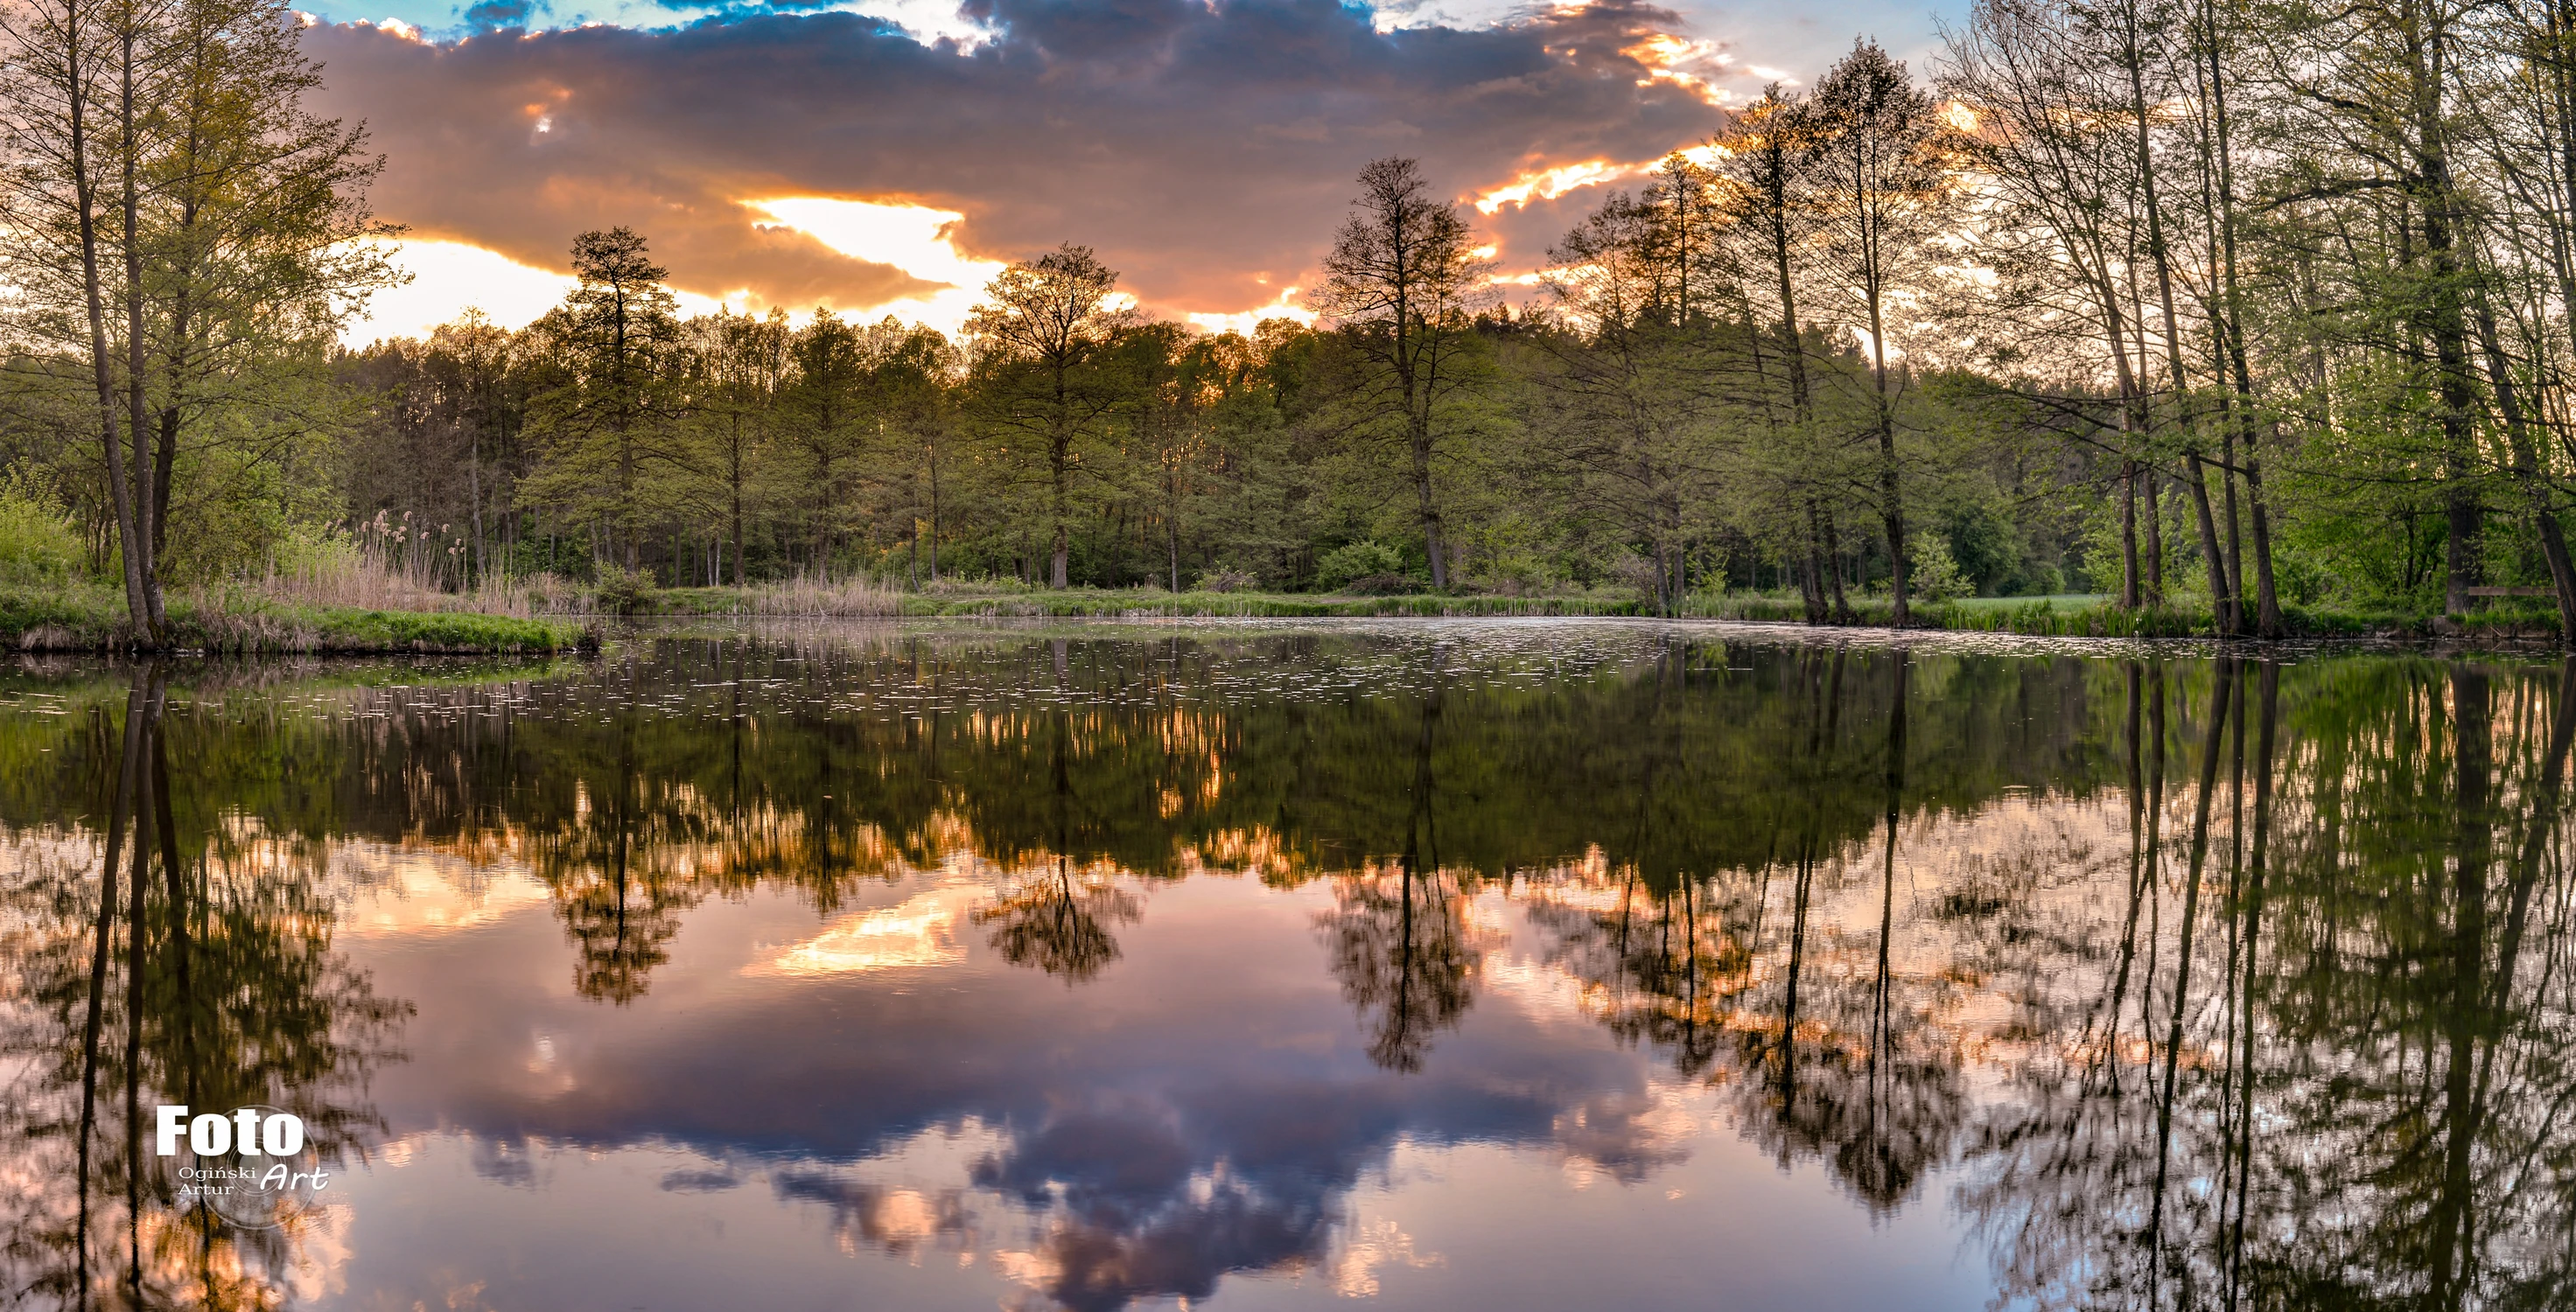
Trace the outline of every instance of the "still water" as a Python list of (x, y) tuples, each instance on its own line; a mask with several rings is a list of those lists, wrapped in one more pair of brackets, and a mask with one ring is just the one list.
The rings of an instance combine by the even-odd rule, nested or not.
[[(2564, 814), (2576, 668), (2344, 653), (2239, 661), (2176, 651), (1802, 641), (1739, 628), (1531, 622), (1238, 629), (838, 630), (631, 638), (597, 661), (142, 666), (22, 662), (0, 671), (0, 1306), (505, 1309), (1584, 1308), (2552, 1308), (2576, 1301), (2576, 901)], [(335, 1174), (310, 1208), (251, 1230), (182, 1207), (149, 1131), (162, 1102), (219, 1110), (262, 1102), (300, 1115)]]

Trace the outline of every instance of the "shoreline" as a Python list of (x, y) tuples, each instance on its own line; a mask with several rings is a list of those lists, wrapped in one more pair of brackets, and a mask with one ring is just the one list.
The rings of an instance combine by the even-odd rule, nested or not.
[(594, 649), (603, 624), (681, 620), (862, 623), (932, 620), (1222, 621), (1324, 619), (1615, 619), (1737, 623), (1793, 634), (1950, 635), (2103, 641), (2189, 642), (2233, 649), (2322, 643), (2370, 645), (2409, 651), (2531, 653), (2559, 648), (2555, 617), (2527, 611), (2486, 612), (2467, 619), (2293, 611), (2283, 639), (2221, 638), (2208, 615), (2167, 609), (2125, 611), (2085, 595), (1951, 600), (1922, 606), (1904, 629), (1890, 625), (1884, 601), (1862, 602), (1851, 623), (1810, 625), (1798, 600), (1757, 594), (1693, 598), (1672, 615), (1660, 615), (1639, 597), (1606, 593), (1516, 597), (1490, 594), (1405, 594), (1382, 596), (1082, 589), (949, 595), (889, 592), (857, 594), (853, 604), (821, 610), (770, 609), (751, 604), (754, 594), (727, 588), (660, 591), (626, 614), (551, 613), (516, 617), (469, 610), (385, 610), (281, 601), (264, 595), (172, 598), (168, 641), (144, 644), (123, 614), (122, 599), (97, 588), (30, 589), (0, 587), (0, 648), (33, 654), (235, 656), (547, 655)]
[(216, 606), (197, 598), (170, 598), (166, 640), (148, 643), (127, 618), (122, 597), (108, 598), (90, 589), (0, 590), (0, 647), (27, 654), (206, 656), (373, 655), (543, 655), (572, 651), (593, 638), (584, 623), (570, 617), (517, 617), (470, 611), (407, 611), (283, 602), (267, 598), (237, 598)]

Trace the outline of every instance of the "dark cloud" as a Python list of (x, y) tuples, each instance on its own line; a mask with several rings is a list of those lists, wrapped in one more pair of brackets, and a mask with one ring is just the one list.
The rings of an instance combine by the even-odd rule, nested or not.
[[(785, 194), (909, 200), (966, 213), (958, 244), (975, 254), (1009, 259), (1071, 240), (1092, 244), (1149, 304), (1220, 310), (1260, 305), (1314, 264), (1369, 158), (1416, 155), (1437, 182), (1462, 196), (1549, 164), (1592, 159), (1645, 160), (1711, 132), (1719, 112), (1623, 51), (1681, 23), (1670, 11), (1621, 0), (1480, 29), (1374, 30), (1366, 10), (1310, 0), (971, 0), (970, 15), (994, 33), (978, 47), (921, 42), (880, 20), (845, 14), (729, 14), (673, 30), (487, 31), (440, 45), (361, 25), (316, 25), (307, 47), (325, 62), (330, 112), (365, 121), (390, 162), (374, 196), (380, 212), (421, 234), (470, 241), (530, 263), (559, 268), (575, 231), (623, 222), (646, 232), (682, 287), (711, 293), (747, 288), (769, 303), (867, 305), (926, 288), (896, 268), (847, 258), (792, 230), (759, 230), (744, 200)], [(1524, 249), (1523, 222), (1510, 233), (1507, 262), (1526, 268), (1545, 242)], [(523, 0), (485, 0), (492, 25)]]
[(551, 11), (545, 0), (478, 0), (461, 11), (462, 25), (467, 32), (476, 34), (523, 30), (531, 25), (532, 21)]

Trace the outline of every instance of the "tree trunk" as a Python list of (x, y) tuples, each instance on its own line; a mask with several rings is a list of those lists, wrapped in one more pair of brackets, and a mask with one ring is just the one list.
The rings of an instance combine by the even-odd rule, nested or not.
[(1825, 558), (1831, 590), (1834, 623), (1846, 625), (1851, 624), (1855, 617), (1848, 601), (1843, 578), (1841, 574), (1837, 524), (1832, 510), (1828, 507), (1822, 511)]
[(123, 438), (115, 397), (114, 360), (105, 335), (105, 301), (97, 213), (97, 187), (90, 160), (88, 113), (91, 83), (83, 76), (89, 60), (81, 40), (86, 24), (76, 0), (64, 4), (66, 101), (69, 147), (94, 386), (99, 417), (105, 473), (115, 520), (130, 621), (156, 646), (159, 636), (151, 621), (152, 608), (146, 594), (145, 567), (149, 555), (132, 488), (126, 479)]
[(2561, 645), (2576, 645), (2576, 566), (2572, 566), (2563, 530), (2540, 467), (2538, 442), (2533, 437), (2501, 344), (2492, 307), (2483, 287), (2474, 288), (2471, 297), (2475, 325), (2491, 386), (2502, 411), (2511, 454), (2513, 479), (2522, 490), (2541, 542), (2559, 615)]
[(2204, 462), (2197, 453), (2189, 453), (2185, 458), (2188, 485), (2205, 562), (2217, 630), (2222, 637), (2237, 637), (2235, 600), (2229, 594), (2225, 558), (2218, 537), (2204, 471)]
[(1449, 583), (1442, 520), (1435, 501), (1431, 478), (1431, 438), (1427, 417), (1415, 420), (1411, 444), (1412, 450), (1413, 479), (1417, 493), (1418, 513), (1424, 533), (1432, 585), (1435, 590), (1445, 590)]
[(2163, 574), (2164, 553), (2162, 548), (2161, 515), (2157, 493), (2157, 473), (2153, 464), (2144, 464), (2140, 470), (2144, 489), (2145, 533), (2144, 589), (2147, 605), (2161, 607), (2166, 599)]
[(2138, 471), (2137, 461), (2124, 459), (2122, 471), (2121, 528), (2122, 562), (2122, 608), (2136, 610), (2141, 602), (2136, 516)]
[(140, 225), (141, 188), (135, 76), (137, 34), (132, 13), (126, 14), (119, 36), (119, 112), (122, 138), (119, 153), (127, 341), (127, 430), (132, 439), (138, 544), (144, 553), (140, 573), (149, 622), (156, 645), (167, 632), (153, 527), (161, 514), (152, 495), (155, 481), (145, 434), (149, 425), (147, 353)]
[(1804, 536), (1804, 568), (1801, 579), (1803, 604), (1806, 622), (1811, 625), (1822, 625), (1827, 618), (1821, 521), (1814, 499), (1811, 495), (1806, 500), (1806, 532)]

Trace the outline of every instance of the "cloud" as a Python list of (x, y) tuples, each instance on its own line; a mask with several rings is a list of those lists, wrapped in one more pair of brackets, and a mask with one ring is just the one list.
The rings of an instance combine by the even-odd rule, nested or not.
[[(1682, 28), (1675, 13), (1628, 0), (1529, 14), (1491, 27), (1376, 30), (1369, 11), (1313, 0), (970, 0), (959, 15), (989, 36), (977, 43), (918, 39), (890, 21), (847, 13), (733, 13), (673, 29), (486, 30), (442, 43), (383, 26), (319, 23), (304, 32), (308, 50), (325, 62), (327, 111), (366, 123), (389, 164), (373, 195), (379, 212), (423, 237), (480, 247), (522, 264), (559, 270), (576, 231), (622, 223), (644, 231), (680, 288), (741, 304), (852, 309), (937, 303), (958, 272), (1074, 241), (1093, 245), (1150, 309), (1239, 314), (1307, 280), (1369, 158), (1408, 153), (1462, 201), (1566, 163), (1644, 164), (1715, 129), (1721, 114), (1696, 87), (1657, 73), (1654, 36)], [(895, 214), (940, 212), (941, 263), (915, 242), (851, 243), (815, 209), (791, 216), (780, 200), (861, 202)], [(1534, 264), (1541, 251), (1514, 234), (1503, 241), (1505, 263)], [(473, 11), (491, 25), (532, 11), (495, 0)]]

